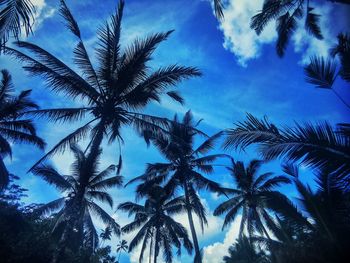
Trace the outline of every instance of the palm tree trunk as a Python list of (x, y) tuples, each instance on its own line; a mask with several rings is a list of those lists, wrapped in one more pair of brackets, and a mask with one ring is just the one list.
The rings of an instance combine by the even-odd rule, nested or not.
[(120, 249), (118, 256), (117, 263), (120, 263), (121, 250)]
[(8, 186), (9, 178), (9, 174), (7, 169), (3, 161), (3, 159), (1, 155), (0, 157), (0, 191), (1, 191), (6, 188), (7, 184)]
[(198, 241), (194, 224), (191, 210), (191, 206), (189, 197), (188, 188), (188, 182), (186, 181), (183, 186), (185, 191), (186, 208), (189, 222), (192, 238), (195, 250), (195, 263), (202, 263), (201, 255)]
[(67, 242), (71, 240), (72, 233), (76, 230), (73, 229), (78, 227), (77, 224), (79, 220), (83, 215), (82, 202), (82, 198), (85, 196), (81, 194), (81, 198), (78, 196), (77, 200), (73, 203), (69, 212), (70, 215), (66, 222), (63, 232), (59, 241), (57, 247), (54, 252), (51, 262), (52, 263), (62, 262), (65, 250), (67, 246)]
[(90, 151), (87, 157), (88, 158), (90, 163), (92, 164), (95, 159), (97, 155), (101, 144), (103, 139), (104, 127), (104, 120), (103, 121), (102, 119), (98, 125), (97, 131), (88, 147), (90, 147)]
[(151, 232), (151, 241), (150, 245), (149, 258), (149, 263), (152, 263), (152, 256), (153, 242), (153, 229)]

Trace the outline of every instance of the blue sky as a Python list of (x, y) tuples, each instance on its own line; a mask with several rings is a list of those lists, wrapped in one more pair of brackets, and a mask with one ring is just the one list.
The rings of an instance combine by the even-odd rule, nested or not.
[[(316, 89), (305, 82), (302, 66), (310, 55), (318, 54), (324, 55), (335, 40), (335, 36), (350, 22), (349, 9), (342, 6), (326, 3), (322, 5), (317, 2), (316, 7), (322, 18), (325, 40), (321, 41), (312, 39), (301, 29), (296, 31), (283, 60), (277, 57), (274, 47), (276, 36), (273, 23), (259, 38), (249, 27), (249, 18), (261, 8), (262, 1), (230, 0), (225, 13), (225, 20), (219, 23), (213, 15), (210, 2), (202, 0), (126, 0), (122, 31), (122, 43), (127, 44), (137, 37), (143, 37), (151, 33), (176, 29), (166, 42), (162, 43), (155, 53), (151, 64), (154, 68), (175, 63), (198, 67), (203, 73), (202, 77), (183, 82), (178, 87), (187, 102), (184, 107), (167, 99), (163, 100), (161, 105), (150, 105), (145, 111), (170, 118), (176, 113), (182, 115), (191, 108), (195, 119), (204, 119), (199, 127), (208, 134), (213, 134), (222, 129), (232, 127), (234, 123), (244, 119), (247, 111), (258, 117), (268, 116), (274, 123), (293, 125), (294, 121), (327, 121), (334, 123), (349, 121), (348, 109), (329, 91)], [(74, 39), (65, 27), (58, 13), (58, 1), (44, 0), (35, 0), (38, 12), (34, 35), (27, 39), (41, 46), (72, 66), (72, 51), (76, 43)], [(26, 171), (43, 153), (32, 147), (24, 145), (15, 145), (13, 160), (6, 160), (10, 171), (20, 176), (22, 186), (30, 190), (25, 202), (43, 203), (54, 199), (59, 195), (54, 189)], [(117, 1), (107, 0), (98, 2), (90, 0), (78, 1), (66, 1), (79, 24), (86, 45), (91, 54), (96, 42), (96, 30), (115, 9)], [(212, 211), (222, 199), (203, 191), (201, 195), (208, 208), (209, 226), (200, 237), (200, 242), (205, 252), (205, 263), (217, 262), (217, 257), (222, 255), (233, 241), (237, 229), (234, 225), (221, 233), (222, 218), (216, 218), (211, 215)], [(0, 68), (7, 68), (12, 74), (15, 86), (18, 90), (32, 89), (34, 98), (42, 108), (71, 106), (78, 102), (70, 101), (44, 88), (42, 79), (27, 76), (21, 68), (21, 64), (1, 55), (0, 60)], [(145, 164), (163, 160), (153, 147), (147, 148), (144, 142), (128, 127), (122, 130), (125, 143), (123, 150), (124, 165), (122, 173), (127, 180), (143, 173)], [(80, 124), (59, 125), (38, 120), (38, 132), (48, 143), (48, 149)], [(105, 146), (101, 164), (101, 168), (117, 162), (118, 150), (117, 145)], [(52, 163), (63, 173), (68, 173), (72, 155), (68, 153), (52, 158)], [(133, 200), (133, 186), (129, 188), (112, 191), (116, 204), (128, 200)], [(224, 169), (218, 168), (212, 178), (223, 184), (230, 184), (230, 178)], [(228, 152), (237, 159), (247, 161), (257, 157), (252, 150), (248, 154)], [(335, 85), (336, 90), (350, 101), (349, 92), (342, 81), (338, 80)], [(279, 161), (265, 165), (261, 172), (269, 170), (280, 174)], [(121, 225), (129, 222), (127, 216), (118, 212), (113, 215)], [(136, 262), (138, 252), (133, 252), (129, 258), (123, 254), (123, 262)], [(311, 173), (305, 169), (304, 176), (305, 180), (309, 181)], [(282, 189), (293, 197), (293, 187)], [(189, 256), (184, 255), (180, 262), (190, 262)], [(335, 21), (329, 18), (335, 13), (339, 19)], [(186, 216), (178, 218), (186, 225)], [(101, 222), (95, 222), (102, 227)], [(219, 148), (213, 152), (220, 152)]]

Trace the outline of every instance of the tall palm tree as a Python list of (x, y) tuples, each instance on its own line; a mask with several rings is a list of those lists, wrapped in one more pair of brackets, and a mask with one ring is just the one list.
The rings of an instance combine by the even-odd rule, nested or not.
[(0, 1), (0, 53), (11, 35), (17, 40), (22, 33), (23, 30), (27, 36), (31, 33), (34, 21), (34, 17), (35, 9), (33, 5), (30, 0), (8, 0), (4, 1)]
[[(323, 35), (320, 26), (320, 15), (314, 12), (315, 7), (312, 7), (312, 1), (306, 0), (265, 0), (261, 11), (259, 12), (251, 18), (251, 28), (255, 30), (259, 36), (264, 29), (271, 21), (276, 20), (276, 30), (278, 34), (276, 45), (277, 54), (282, 57), (284, 55), (288, 42), (298, 25), (298, 20), (304, 19), (304, 26), (306, 31), (311, 35), (318, 39), (323, 39)], [(345, 4), (350, 4), (350, 0), (335, 0), (334, 2)]]
[(248, 113), (246, 121), (237, 123), (236, 127), (226, 130), (226, 136), (224, 148), (244, 149), (252, 144), (258, 144), (258, 150), (263, 159), (268, 160), (278, 158), (282, 158), (286, 161), (300, 161), (304, 165), (316, 169), (329, 169), (336, 172), (336, 176), (349, 182), (350, 168), (350, 124), (344, 124), (338, 125), (336, 129), (327, 123), (322, 123), (314, 125), (309, 123), (303, 125), (297, 124), (293, 127), (287, 127), (279, 128), (270, 122), (265, 118), (261, 120)]
[(122, 177), (118, 175), (107, 177), (116, 170), (116, 165), (111, 165), (106, 169), (100, 172), (98, 170), (98, 158), (101, 153), (101, 151), (92, 159), (85, 155), (83, 151), (76, 146), (72, 145), (71, 149), (74, 155), (75, 160), (72, 166), (72, 175), (62, 175), (51, 166), (43, 164), (33, 169), (33, 173), (40, 177), (63, 193), (63, 197), (45, 204), (36, 210), (36, 215), (42, 215), (51, 214), (57, 212), (55, 216), (55, 224), (53, 230), (61, 232), (60, 239), (55, 255), (53, 257), (53, 262), (57, 262), (62, 259), (66, 247), (72, 244), (71, 240), (77, 240), (78, 247), (84, 247), (88, 249), (93, 253), (98, 244), (98, 235), (93, 223), (91, 213), (95, 215), (107, 225), (116, 235), (120, 235), (120, 227), (108, 213), (95, 202), (100, 201), (107, 204), (113, 208), (113, 198), (105, 191), (109, 188), (114, 187), (120, 187), (122, 184)]
[(166, 187), (175, 191), (175, 189), (180, 188), (184, 191), (187, 213), (194, 246), (196, 254), (195, 258), (195, 262), (201, 262), (201, 255), (193, 219), (193, 212), (197, 215), (200, 220), (202, 230), (207, 222), (205, 209), (196, 190), (207, 189), (214, 192), (222, 193), (221, 188), (219, 184), (204, 177), (202, 173), (210, 174), (214, 171), (213, 166), (213, 162), (221, 157), (228, 157), (223, 154), (205, 155), (213, 148), (216, 141), (220, 136), (221, 132), (209, 138), (197, 147), (194, 147), (194, 140), (197, 135), (205, 135), (195, 127), (200, 123), (195, 124), (190, 110), (184, 116), (182, 122), (175, 116), (165, 136), (154, 134), (149, 135), (151, 140), (161, 153), (168, 161), (167, 163), (161, 163), (149, 164), (145, 174), (130, 181), (129, 183), (138, 180), (146, 180), (142, 188), (139, 187), (139, 192), (156, 182), (161, 183), (166, 182)]
[(117, 263), (120, 263), (120, 260), (119, 262), (121, 254), (124, 250), (124, 252), (128, 252), (128, 248), (127, 241), (123, 239), (122, 241), (121, 239), (117, 245), (117, 249), (116, 250), (118, 254), (118, 256)]
[(245, 227), (247, 230), (250, 237), (256, 232), (263, 234), (270, 239), (270, 237), (265, 226), (267, 221), (269, 224), (272, 220), (268, 210), (281, 212), (281, 207), (285, 206), (289, 213), (296, 213), (295, 209), (284, 195), (274, 189), (278, 186), (292, 182), (285, 176), (275, 176), (270, 172), (258, 175), (258, 171), (263, 162), (258, 160), (252, 160), (246, 168), (242, 162), (232, 160), (232, 167), (227, 167), (231, 175), (235, 182), (235, 188), (226, 188), (225, 192), (231, 196), (228, 200), (220, 204), (214, 211), (214, 215), (218, 216), (226, 213), (225, 219), (223, 225), (223, 229), (234, 221), (239, 212), (242, 211), (242, 216), (240, 225), (239, 236), (242, 237)]
[(231, 246), (230, 247), (228, 251), (230, 255), (224, 257), (223, 259), (224, 263), (267, 263), (269, 262), (268, 258), (265, 253), (261, 250), (257, 252), (254, 244), (252, 243), (250, 239), (243, 235), (242, 237), (238, 238), (235, 244)]
[(142, 240), (142, 245), (139, 260), (142, 263), (143, 255), (148, 243), (150, 242), (150, 252), (149, 259), (151, 263), (152, 253), (154, 253), (153, 258), (154, 263), (156, 263), (161, 249), (162, 249), (165, 262), (171, 263), (173, 258), (172, 251), (172, 246), (176, 247), (178, 256), (181, 256), (181, 246), (184, 246), (188, 253), (192, 253), (192, 244), (188, 237), (186, 229), (179, 223), (174, 220), (171, 216), (177, 213), (183, 212), (185, 209), (185, 198), (182, 196), (172, 199), (172, 192), (168, 191), (165, 188), (155, 185), (148, 189), (147, 199), (144, 205), (140, 205), (132, 202), (126, 202), (119, 205), (118, 209), (128, 212), (130, 216), (135, 214), (134, 221), (128, 224), (122, 228), (122, 232), (127, 233), (140, 229), (129, 245), (129, 251), (132, 251)]
[(107, 226), (104, 230), (103, 228), (101, 234), (100, 232), (100, 237), (102, 241), (101, 247), (102, 245), (103, 247), (103, 243), (107, 240), (111, 240), (112, 232), (112, 230), (110, 226)]
[(11, 78), (11, 76), (7, 70), (1, 70), (2, 77), (0, 84), (0, 190), (4, 188), (8, 184), (9, 178), (9, 174), (3, 161), (6, 156), (12, 156), (11, 143), (29, 143), (43, 149), (45, 145), (44, 141), (36, 135), (35, 127), (32, 121), (33, 120), (22, 118), (22, 114), (29, 110), (38, 109), (38, 107), (29, 97), (31, 90), (22, 91), (18, 96), (13, 95), (14, 90)]
[(15, 44), (20, 48), (34, 54), (30, 56), (11, 48), (5, 48), (6, 53), (25, 63), (25, 70), (34, 75), (43, 76), (49, 88), (56, 92), (64, 94), (68, 97), (77, 100), (83, 104), (81, 107), (48, 109), (31, 113), (37, 116), (45, 116), (54, 121), (68, 122), (81, 120), (88, 116), (87, 122), (79, 128), (64, 138), (33, 166), (38, 164), (51, 155), (64, 150), (70, 145), (85, 137), (90, 132), (92, 140), (89, 146), (91, 152), (96, 152), (105, 136), (111, 144), (115, 139), (122, 143), (121, 127), (127, 125), (134, 125), (137, 131), (142, 134), (145, 128), (161, 131), (161, 127), (168, 126), (168, 121), (164, 118), (159, 118), (142, 113), (139, 111), (151, 102), (159, 102), (161, 95), (166, 94), (176, 101), (183, 103), (183, 99), (177, 91), (169, 91), (169, 87), (175, 85), (184, 79), (201, 75), (196, 68), (172, 65), (151, 71), (147, 64), (158, 44), (167, 39), (172, 31), (151, 35), (143, 40), (139, 39), (135, 40), (133, 44), (122, 51), (120, 45), (121, 23), (125, 1), (120, 1), (115, 14), (111, 18), (98, 32), (98, 45), (96, 45), (97, 65), (93, 65), (84, 44), (79, 27), (73, 16), (63, 0), (61, 0), (60, 14), (65, 18), (67, 26), (79, 41), (74, 51), (74, 62), (79, 69), (78, 73), (47, 51), (34, 44), (20, 41)]
[[(345, 81), (349, 83), (350, 81), (350, 35), (342, 33), (338, 35), (338, 43), (331, 50), (331, 58), (325, 59), (325, 58), (316, 56), (311, 58), (309, 65), (305, 66), (304, 69), (306, 77), (306, 81), (314, 85), (318, 88), (321, 88), (330, 90), (350, 109), (350, 102), (346, 101), (334, 88), (334, 83), (339, 76)], [(334, 57), (338, 56), (338, 64), (334, 58)]]

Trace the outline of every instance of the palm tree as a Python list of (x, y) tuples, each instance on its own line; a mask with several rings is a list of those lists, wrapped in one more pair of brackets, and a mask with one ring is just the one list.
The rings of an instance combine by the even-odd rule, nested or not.
[[(282, 57), (284, 54), (288, 43), (291, 36), (295, 31), (298, 25), (298, 20), (304, 19), (304, 26), (306, 31), (311, 35), (318, 39), (323, 39), (323, 35), (320, 26), (320, 15), (314, 12), (314, 8), (310, 4), (311, 1), (299, 0), (265, 0), (261, 11), (259, 12), (251, 18), (251, 28), (255, 30), (259, 36), (264, 29), (271, 21), (276, 20), (276, 30), (278, 34), (276, 45), (277, 54)], [(345, 4), (350, 4), (350, 0), (335, 0), (334, 2)]]
[(209, 174), (213, 172), (213, 162), (221, 157), (228, 157), (223, 154), (205, 155), (214, 147), (215, 141), (220, 137), (221, 132), (209, 138), (196, 148), (194, 148), (194, 140), (196, 135), (205, 135), (195, 127), (200, 123), (194, 124), (192, 115), (189, 110), (183, 118), (182, 122), (178, 120), (176, 114), (165, 137), (160, 134), (149, 134), (150, 139), (160, 152), (169, 162), (165, 163), (161, 163), (149, 164), (145, 174), (130, 181), (129, 183), (139, 180), (145, 180), (145, 182), (139, 186), (138, 192), (142, 194), (142, 191), (155, 182), (160, 183), (166, 182), (166, 187), (170, 189), (174, 192), (178, 188), (184, 189), (187, 213), (194, 246), (196, 254), (195, 258), (195, 262), (201, 262), (201, 255), (193, 219), (193, 212), (199, 217), (202, 230), (207, 222), (205, 209), (196, 190), (205, 189), (215, 192), (222, 193), (221, 188), (219, 184), (204, 177), (201, 173), (205, 173)]
[(11, 35), (17, 40), (22, 33), (23, 30), (27, 36), (32, 32), (32, 26), (34, 21), (34, 17), (35, 9), (33, 5), (30, 0), (9, 0), (5, 1), (1, 1), (0, 4), (0, 53)]
[(107, 240), (111, 240), (112, 232), (112, 230), (110, 226), (107, 226), (104, 230), (103, 228), (101, 234), (100, 232), (100, 237), (102, 241), (101, 247), (102, 247), (104, 242)]
[(120, 263), (120, 260), (119, 262), (121, 254), (124, 250), (124, 252), (128, 252), (128, 248), (127, 241), (123, 239), (122, 241), (121, 239), (117, 245), (117, 249), (116, 250), (118, 254), (118, 256), (117, 263)]
[(89, 155), (87, 157), (82, 150), (73, 145), (71, 149), (75, 157), (75, 161), (72, 165), (73, 175), (62, 175), (51, 166), (43, 164), (33, 169), (33, 173), (43, 179), (48, 183), (56, 187), (64, 196), (56, 200), (50, 202), (42, 206), (35, 211), (37, 215), (51, 214), (58, 211), (55, 215), (55, 225), (52, 231), (61, 231), (61, 237), (55, 254), (53, 257), (53, 263), (61, 259), (66, 247), (72, 244), (71, 240), (77, 240), (78, 247), (82, 246), (88, 249), (93, 253), (98, 244), (98, 235), (92, 220), (91, 212), (106, 224), (116, 235), (120, 235), (120, 227), (108, 213), (95, 202), (100, 201), (107, 204), (113, 208), (113, 198), (105, 191), (109, 188), (114, 187), (120, 187), (122, 184), (122, 176), (116, 175), (108, 178), (109, 175), (116, 170), (116, 165), (111, 165), (106, 169), (100, 172), (98, 170), (98, 161), (101, 151), (91, 159)]
[[(341, 96), (334, 88), (334, 83), (339, 76), (344, 80), (349, 83), (350, 81), (350, 36), (342, 33), (338, 35), (338, 44), (331, 49), (331, 59), (326, 59), (322, 57), (312, 57), (310, 63), (304, 68), (306, 77), (306, 81), (314, 85), (318, 88), (321, 88), (330, 90), (350, 109), (350, 103), (344, 100)], [(339, 66), (334, 59), (337, 55), (339, 59)]]
[(162, 248), (164, 259), (166, 263), (171, 263), (173, 258), (172, 251), (172, 246), (176, 247), (178, 256), (181, 256), (181, 246), (184, 246), (188, 253), (192, 253), (192, 244), (188, 237), (186, 229), (179, 223), (170, 217), (185, 210), (185, 198), (182, 196), (172, 199), (172, 192), (166, 190), (166, 188), (155, 185), (148, 189), (147, 199), (144, 205), (140, 205), (132, 202), (126, 202), (119, 205), (118, 209), (128, 212), (130, 216), (135, 214), (134, 221), (121, 228), (123, 233), (129, 233), (137, 229), (140, 229), (129, 245), (129, 251), (131, 251), (143, 240), (140, 254), (139, 261), (142, 262), (144, 252), (149, 242), (150, 252), (149, 259), (151, 263), (152, 254), (154, 251), (153, 261), (156, 263), (161, 249)]
[(261, 120), (248, 113), (246, 121), (237, 123), (235, 128), (225, 130), (226, 136), (224, 148), (244, 149), (252, 144), (259, 144), (258, 150), (263, 159), (270, 160), (277, 158), (283, 158), (286, 162), (291, 161), (299, 161), (304, 165), (316, 169), (329, 169), (336, 172), (336, 176), (343, 180), (349, 181), (350, 169), (350, 124), (340, 124), (335, 130), (329, 123), (322, 123), (314, 125), (309, 123), (302, 125), (298, 124), (294, 127), (287, 127), (279, 128), (270, 122), (265, 118)]
[(45, 145), (44, 141), (36, 135), (36, 131), (33, 122), (29, 119), (21, 118), (22, 114), (29, 110), (38, 109), (38, 107), (29, 97), (31, 90), (22, 91), (17, 97), (13, 93), (13, 85), (11, 80), (11, 76), (7, 70), (1, 70), (2, 78), (0, 84), (0, 191), (8, 184), (9, 178), (9, 174), (3, 161), (6, 156), (12, 156), (11, 143), (29, 143), (43, 149)]
[(239, 236), (242, 237), (245, 227), (247, 228), (250, 237), (252, 237), (255, 231), (261, 234), (265, 234), (266, 237), (270, 239), (270, 237), (264, 225), (272, 222), (273, 221), (268, 211), (270, 210), (280, 212), (283, 207), (290, 213), (295, 214), (296, 212), (294, 208), (286, 197), (282, 194), (274, 189), (280, 185), (287, 184), (291, 182), (286, 176), (272, 176), (273, 174), (269, 172), (259, 175), (257, 173), (263, 162), (258, 160), (252, 160), (246, 168), (242, 162), (232, 160), (232, 167), (227, 167), (236, 184), (236, 188), (226, 188), (225, 192), (232, 196), (226, 201), (220, 204), (214, 211), (214, 215), (218, 216), (226, 213), (225, 219), (223, 225), (223, 229), (235, 220), (238, 213), (242, 210), (242, 217), (240, 225)]
[(133, 125), (139, 133), (143, 134), (144, 128), (161, 131), (168, 123), (167, 119), (154, 117), (140, 112), (145, 106), (154, 101), (159, 102), (161, 95), (166, 94), (176, 101), (183, 103), (183, 99), (177, 91), (169, 91), (169, 87), (175, 85), (184, 79), (201, 75), (196, 68), (173, 65), (160, 68), (152, 72), (147, 64), (158, 44), (167, 39), (172, 31), (154, 34), (142, 40), (138, 39), (130, 46), (123, 51), (120, 46), (121, 23), (124, 5), (124, 1), (120, 1), (115, 13), (107, 23), (98, 32), (98, 44), (96, 48), (98, 69), (92, 64), (93, 60), (89, 57), (83, 41), (79, 27), (73, 16), (63, 0), (61, 0), (61, 14), (67, 22), (67, 26), (79, 41), (74, 51), (74, 61), (80, 71), (76, 72), (57, 58), (37, 45), (31, 43), (18, 41), (16, 46), (33, 53), (32, 57), (12, 48), (6, 48), (5, 52), (26, 63), (25, 70), (34, 75), (39, 75), (44, 77), (49, 88), (56, 92), (65, 94), (67, 97), (78, 100), (83, 104), (81, 107), (48, 109), (31, 112), (36, 116), (45, 116), (54, 121), (67, 122), (81, 120), (88, 115), (89, 119), (85, 124), (64, 138), (36, 163), (34, 167), (48, 157), (60, 151), (64, 151), (71, 143), (76, 143), (90, 132), (92, 140), (89, 146), (91, 152), (96, 152), (105, 136), (110, 144), (114, 141), (122, 142), (121, 127), (128, 125)]
[(265, 253), (261, 250), (260, 249), (258, 253), (253, 243), (247, 237), (243, 235), (243, 236), (237, 239), (236, 243), (232, 246), (231, 245), (228, 251), (229, 255), (224, 257), (223, 259), (224, 263), (269, 263), (268, 258)]

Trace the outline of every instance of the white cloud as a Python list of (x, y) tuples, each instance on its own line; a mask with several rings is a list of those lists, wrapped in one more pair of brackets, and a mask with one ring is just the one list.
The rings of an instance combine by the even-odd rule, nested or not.
[(247, 61), (259, 57), (261, 52), (262, 45), (266, 43), (270, 43), (277, 38), (273, 23), (270, 23), (259, 37), (250, 27), (250, 20), (261, 8), (264, 0), (249, 1), (231, 0), (224, 11), (224, 19), (220, 24), (220, 28), (224, 34), (224, 47), (234, 53), (237, 58), (238, 63), (243, 66), (246, 66)]
[(227, 253), (228, 249), (235, 241), (239, 234), (239, 230), (241, 218), (241, 215), (238, 215), (236, 219), (231, 225), (227, 232), (226, 233), (223, 242), (217, 242), (204, 248), (203, 251), (204, 249), (203, 263), (214, 263), (221, 262), (223, 257), (228, 254)]
[(39, 28), (42, 24), (44, 20), (51, 17), (55, 14), (56, 10), (55, 8), (51, 7), (49, 7), (45, 1), (46, 0), (33, 0), (31, 1), (35, 8), (34, 20), (33, 31), (33, 32)]

